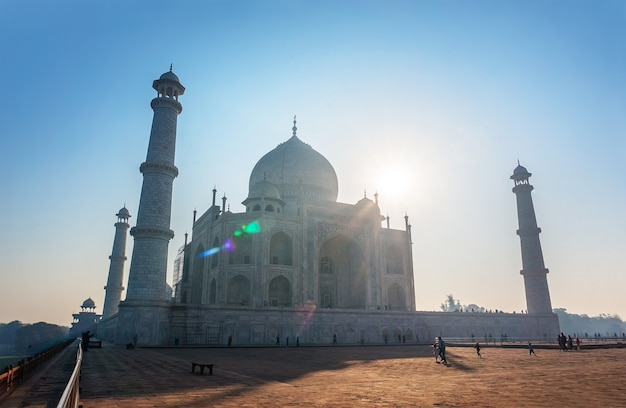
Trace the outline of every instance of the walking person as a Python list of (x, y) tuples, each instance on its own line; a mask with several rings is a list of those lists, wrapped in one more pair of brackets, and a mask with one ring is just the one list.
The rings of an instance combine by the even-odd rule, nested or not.
[(439, 359), (438, 342), (438, 338), (439, 340), (438, 336), (435, 340), (435, 341), (433, 344), (433, 353), (435, 356), (435, 361), (438, 365), (439, 362), (438, 357)]
[(476, 349), (477, 355), (480, 358), (482, 358), (482, 356), (480, 352), (481, 348), (478, 342), (477, 342), (474, 347)]
[(528, 343), (529, 349), (529, 355), (534, 355), (536, 356), (534, 349), (534, 347), (531, 342)]
[(569, 336), (568, 334), (567, 339), (567, 347), (569, 351), (573, 350), (573, 340), (570, 334)]
[(445, 341), (441, 338), (443, 337), (439, 337), (438, 347), (439, 351), (439, 357), (441, 358), (441, 362), (445, 365), (447, 365), (447, 360), (445, 354), (445, 350), (446, 346)]

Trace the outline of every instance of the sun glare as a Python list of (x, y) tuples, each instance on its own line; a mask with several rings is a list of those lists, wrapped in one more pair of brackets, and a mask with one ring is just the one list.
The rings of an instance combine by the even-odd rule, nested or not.
[(378, 193), (394, 199), (398, 199), (407, 194), (407, 189), (410, 189), (410, 175), (407, 169), (402, 168), (399, 166), (392, 166), (382, 169), (378, 174), (376, 182), (376, 188)]

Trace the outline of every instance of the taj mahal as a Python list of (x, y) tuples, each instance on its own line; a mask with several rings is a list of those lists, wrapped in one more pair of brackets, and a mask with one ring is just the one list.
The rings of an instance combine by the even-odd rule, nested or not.
[[(173, 286), (167, 284), (168, 246), (175, 233), (170, 229), (173, 183), (180, 171), (175, 165), (177, 120), (183, 109), (179, 99), (186, 89), (171, 69), (152, 82), (157, 95), (150, 103), (154, 112), (146, 159), (139, 167), (143, 180), (135, 226), (130, 228), (131, 214), (125, 207), (118, 211), (102, 316), (97, 326), (97, 337), (121, 345), (134, 341), (141, 345), (225, 345), (229, 338), (239, 345), (273, 344), (278, 341), (306, 344), (370, 344), (431, 342), (434, 337), (506, 336), (531, 340), (552, 339), (559, 333), (558, 318), (552, 311), (547, 278), (531, 194), (530, 173), (518, 163), (511, 177), (517, 202), (518, 218), (527, 313), (450, 313), (417, 311), (412, 250), (411, 226), (406, 215), (403, 229), (392, 229), (378, 206), (378, 196), (363, 197), (354, 204), (338, 202), (338, 178), (332, 165), (325, 157), (299, 138), (296, 117), (285, 141), (268, 152), (251, 169), (247, 197), (241, 197), (246, 212), (232, 213), (224, 198), (216, 200), (217, 191), (213, 190), (212, 205), (202, 213), (194, 212), (192, 232), (176, 257)], [(134, 241), (125, 299), (122, 299), (126, 240), (129, 232)]]

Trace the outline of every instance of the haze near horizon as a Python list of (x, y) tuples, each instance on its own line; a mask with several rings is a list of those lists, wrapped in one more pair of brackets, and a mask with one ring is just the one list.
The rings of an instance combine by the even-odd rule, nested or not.
[[(392, 228), (403, 229), (406, 214), (412, 227), (416, 301), (418, 310), (437, 310), (449, 293), (464, 303), (511, 312), (526, 310), (515, 200), (510, 177), (518, 161), (532, 173), (533, 196), (553, 307), (592, 316), (604, 313), (626, 317), (623, 291), (626, 286), (626, 184), (623, 177), (626, 167), (626, 4), (618, 1), (436, 1), (265, 1), (186, 1), (172, 5), (162, 2), (0, 1), (0, 69), (5, 97), (0, 100), (2, 171), (0, 210), (4, 231), (0, 238), (0, 321), (47, 322), (68, 326), (85, 298), (93, 298), (101, 314), (117, 211), (125, 204), (135, 222), (142, 180), (138, 167), (145, 159), (152, 116), (153, 82), (172, 65), (186, 89), (178, 122), (176, 164), (180, 172), (174, 182), (169, 267), (170, 282), (174, 257), (191, 227), (194, 208), (200, 216), (210, 205), (214, 186), (233, 212), (243, 212), (251, 169), (263, 155), (291, 136), (293, 115), (297, 115), (298, 137), (325, 156), (334, 167), (339, 181), (339, 201), (352, 204), (378, 193), (382, 214), (389, 215)], [(133, 243), (129, 236), (125, 274), (127, 280)]]

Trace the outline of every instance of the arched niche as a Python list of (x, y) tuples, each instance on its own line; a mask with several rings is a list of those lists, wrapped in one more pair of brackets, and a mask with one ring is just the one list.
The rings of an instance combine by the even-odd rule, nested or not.
[(389, 245), (386, 249), (386, 272), (389, 274), (404, 274), (404, 261), (402, 256), (402, 252), (398, 246), (394, 245)]
[(282, 232), (278, 232), (271, 237), (270, 244), (270, 263), (280, 265), (293, 265), (293, 247), (292, 240), (286, 233)]
[(290, 307), (293, 305), (292, 292), (292, 288), (291, 284), (289, 280), (283, 276), (278, 276), (271, 280), (269, 285), (268, 292), (269, 306), (279, 306)]
[(203, 254), (205, 251), (204, 247), (201, 243), (196, 249), (195, 254), (193, 261), (192, 283), (191, 288), (191, 299), (190, 303), (195, 304), (202, 304), (202, 292), (204, 285), (204, 276), (205, 258)]
[(405, 292), (403, 287), (396, 283), (392, 283), (389, 287), (387, 291), (388, 307), (392, 310), (406, 310)]
[[(366, 271), (363, 254), (355, 240), (341, 234), (323, 242), (318, 257), (320, 307), (337, 308), (364, 308), (366, 304)], [(332, 273), (328, 273), (327, 265), (332, 265)], [(321, 272), (324, 267), (324, 273)]]
[(250, 305), (251, 301), (251, 292), (250, 283), (249, 279), (241, 275), (237, 275), (230, 280), (228, 284), (227, 299), (227, 304), (233, 304), (245, 306)]

